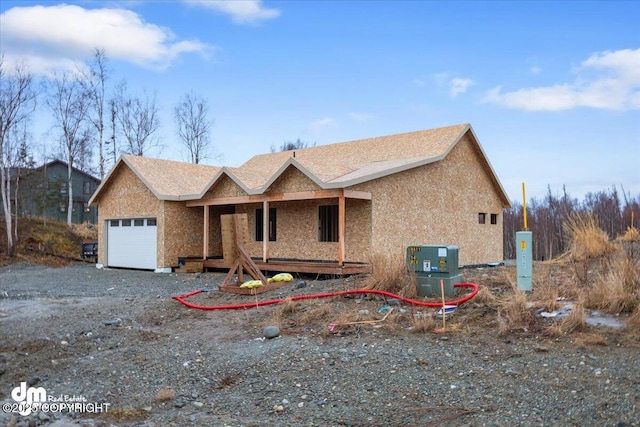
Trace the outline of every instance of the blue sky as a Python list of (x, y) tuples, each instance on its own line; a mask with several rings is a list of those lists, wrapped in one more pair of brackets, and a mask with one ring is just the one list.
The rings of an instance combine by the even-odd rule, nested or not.
[[(1, 1), (0, 6), (0, 45), (7, 66), (23, 60), (37, 76), (45, 76), (54, 68), (65, 68), (90, 57), (95, 47), (103, 47), (111, 61), (111, 87), (125, 78), (132, 91), (156, 91), (161, 114), (159, 135), (163, 148), (148, 155), (179, 160), (187, 159), (175, 133), (172, 109), (181, 95), (191, 90), (207, 99), (215, 125), (211, 136), (221, 159), (209, 163), (235, 166), (284, 142), (298, 139), (319, 145), (470, 122), (510, 198), (521, 200), (521, 183), (526, 181), (528, 197), (543, 197), (549, 184), (554, 195), (561, 193), (563, 184), (574, 198), (616, 186), (637, 198), (640, 193), (640, 2), (627, 1), (440, 2), (432, 1), (68, 1)], [(34, 141), (52, 140), (51, 122), (41, 101), (34, 122)]]

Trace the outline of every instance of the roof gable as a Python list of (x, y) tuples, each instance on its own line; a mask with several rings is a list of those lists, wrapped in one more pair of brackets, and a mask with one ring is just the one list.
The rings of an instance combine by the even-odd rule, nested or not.
[(128, 155), (122, 155), (116, 164), (105, 178), (94, 194), (89, 202), (91, 204), (98, 200), (104, 187), (109, 184), (110, 179), (119, 168), (128, 167), (159, 200), (187, 200), (201, 198), (214, 181), (214, 178), (219, 171), (220, 167), (187, 163), (181, 162)]

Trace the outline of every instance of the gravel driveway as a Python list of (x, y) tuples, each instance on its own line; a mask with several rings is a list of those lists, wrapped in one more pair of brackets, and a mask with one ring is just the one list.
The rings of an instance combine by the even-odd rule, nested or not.
[[(446, 334), (414, 333), (400, 324), (392, 329), (383, 323), (353, 325), (331, 334), (324, 319), (295, 326), (284, 321), (280, 306), (228, 311), (203, 311), (188, 309), (169, 297), (204, 287), (213, 291), (192, 297), (197, 302), (210, 305), (254, 301), (254, 297), (215, 292), (223, 274), (167, 274), (113, 269), (97, 270), (93, 265), (78, 263), (61, 269), (19, 264), (0, 268), (0, 399), (3, 404), (0, 425), (24, 426), (396, 426), (640, 426), (640, 353), (638, 341), (626, 338), (618, 331), (598, 327), (588, 332), (605, 338), (599, 341), (571, 337), (551, 338), (530, 332), (499, 338), (485, 308), (471, 302), (459, 308)], [(16, 407), (11, 391), (22, 383), (45, 389), (48, 397), (78, 403), (82, 411), (34, 412), (26, 416), (5, 412)], [(305, 287), (298, 281), (259, 297), (266, 299), (357, 287), (357, 279), (320, 281), (307, 279)], [(346, 311), (375, 314), (385, 301), (336, 298), (331, 302)], [(263, 327), (274, 324), (281, 327), (280, 337), (264, 339)], [(314, 300), (297, 306), (298, 316), (317, 308), (323, 303)], [(479, 285), (494, 273), (477, 271)], [(395, 313), (412, 309), (408, 307), (398, 306)]]

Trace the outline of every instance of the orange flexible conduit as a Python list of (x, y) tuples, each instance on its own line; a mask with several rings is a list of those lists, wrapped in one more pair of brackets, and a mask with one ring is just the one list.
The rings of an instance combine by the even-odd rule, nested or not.
[[(316, 294), (301, 295), (288, 298), (283, 298), (249, 303), (211, 306), (207, 305), (200, 305), (189, 302), (185, 299), (206, 291), (198, 290), (172, 297), (187, 307), (195, 309), (206, 310), (219, 310), (242, 309), (255, 308), (257, 307), (278, 304), (286, 300), (296, 301), (309, 299), (320, 298), (359, 294), (373, 294), (380, 295), (400, 300), (412, 305), (437, 308), (442, 307), (442, 302), (427, 302), (414, 300), (395, 294), (386, 291), (378, 290), (359, 289)], [(477, 284), (473, 283), (460, 283), (453, 286), (457, 288), (471, 288), (472, 292), (459, 299), (449, 301), (445, 301), (445, 305), (460, 305), (474, 298), (478, 292), (479, 288)]]

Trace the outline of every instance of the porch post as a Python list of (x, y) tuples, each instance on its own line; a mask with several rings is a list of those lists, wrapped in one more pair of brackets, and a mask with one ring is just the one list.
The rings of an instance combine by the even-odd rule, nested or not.
[(204, 205), (204, 218), (203, 222), (204, 226), (203, 233), (203, 260), (207, 260), (209, 245), (209, 232), (210, 224), (209, 217), (210, 205)]
[(344, 190), (343, 188), (338, 198), (338, 263), (340, 267), (344, 264), (345, 252), (345, 201)]
[(263, 262), (267, 263), (268, 257), (268, 246), (270, 230), (269, 229), (269, 204), (268, 200), (264, 200), (263, 203)]

